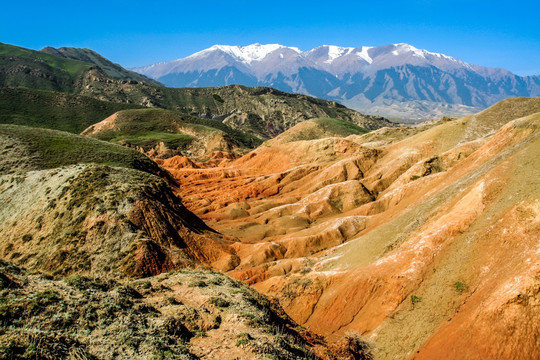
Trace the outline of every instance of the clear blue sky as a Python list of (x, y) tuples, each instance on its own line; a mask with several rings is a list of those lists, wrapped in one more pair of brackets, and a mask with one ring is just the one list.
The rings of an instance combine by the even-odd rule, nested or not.
[(324, 44), (347, 46), (373, 46), (403, 42), (435, 52), (441, 52), (474, 64), (505, 68), (519, 74), (540, 74), (540, 1), (476, 1), (472, 0), (434, 1), (427, 0), (377, 1), (311, 1), (297, 0), (208, 1), (201, 0), (183, 1), (73, 1), (3, 1), (0, 14), (0, 42), (36, 49), (49, 45), (54, 47), (69, 46), (91, 48), (127, 68), (180, 58), (215, 44), (246, 45), (253, 43), (279, 43), (305, 50)]

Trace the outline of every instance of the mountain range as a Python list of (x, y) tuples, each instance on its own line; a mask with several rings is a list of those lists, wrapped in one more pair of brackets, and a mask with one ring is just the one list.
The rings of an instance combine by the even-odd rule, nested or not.
[(309, 95), (324, 99), (338, 101), (356, 110), (366, 113), (405, 119), (427, 119), (445, 115), (462, 115), (476, 112), (506, 98), (514, 96), (540, 96), (540, 76), (519, 76), (503, 69), (473, 65), (446, 55), (416, 48), (410, 44), (401, 43), (375, 47), (344, 47), (325, 45), (306, 51), (277, 44), (238, 46), (216, 45), (181, 59), (131, 69), (157, 80), (169, 87), (201, 87), (240, 84), (250, 86), (268, 86), (284, 91)]

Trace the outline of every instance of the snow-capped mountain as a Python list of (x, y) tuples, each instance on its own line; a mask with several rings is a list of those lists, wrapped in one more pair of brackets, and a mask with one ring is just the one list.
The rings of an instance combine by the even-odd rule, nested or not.
[(489, 68), (470, 64), (446, 55), (416, 48), (408, 44), (401, 43), (375, 47), (342, 47), (331, 45), (324, 45), (304, 52), (297, 48), (277, 44), (238, 46), (216, 45), (182, 59), (131, 69), (173, 87), (198, 87), (237, 84), (252, 86), (270, 86), (284, 91), (300, 93), (337, 101), (363, 112), (403, 118), (429, 118), (442, 115), (458, 115), (477, 111), (505, 98), (515, 96), (540, 96), (540, 76), (521, 77), (503, 69)]

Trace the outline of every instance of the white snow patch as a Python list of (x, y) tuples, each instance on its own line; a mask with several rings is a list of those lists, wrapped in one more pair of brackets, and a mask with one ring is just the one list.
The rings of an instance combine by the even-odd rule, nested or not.
[(331, 45), (323, 45), (323, 46), (328, 48), (328, 60), (324, 61), (326, 63), (331, 63), (336, 59), (343, 56), (351, 53), (354, 49), (355, 48), (346, 47), (342, 47)]
[(360, 51), (357, 51), (355, 54), (360, 58), (366, 61), (370, 64), (374, 63), (373, 62), (373, 59), (369, 56), (368, 51), (373, 47), (362, 46)]

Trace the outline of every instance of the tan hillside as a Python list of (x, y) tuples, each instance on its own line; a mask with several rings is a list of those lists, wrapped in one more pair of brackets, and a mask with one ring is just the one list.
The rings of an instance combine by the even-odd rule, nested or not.
[(299, 138), (303, 137), (304, 125), (269, 142), (241, 158), (212, 168), (200, 163), (188, 167), (172, 166), (166, 167), (181, 184), (179, 191), (187, 207), (220, 232), (240, 239), (232, 245), (241, 262), (230, 274), (277, 298), (294, 320), (336, 340), (349, 331), (359, 332), (373, 344), (375, 357), (381, 359), (416, 357), (425, 358), (538, 358), (536, 343), (540, 329), (537, 325), (538, 279), (540, 268), (536, 255), (540, 228), (540, 186), (537, 162), (540, 134), (540, 98), (517, 98), (504, 101), (476, 115), (411, 128), (383, 129), (371, 134), (293, 141), (297, 129)]

